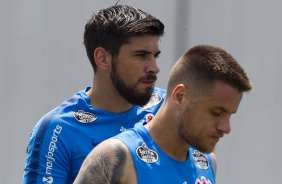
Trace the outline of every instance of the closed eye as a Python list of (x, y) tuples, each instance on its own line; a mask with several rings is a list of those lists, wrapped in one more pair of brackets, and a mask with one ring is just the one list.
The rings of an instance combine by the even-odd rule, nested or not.
[(217, 112), (212, 112), (213, 116), (216, 116), (217, 117), (221, 115), (221, 113)]
[(235, 113), (236, 112), (232, 113), (228, 113), (224, 108), (216, 108), (212, 110), (211, 113), (213, 116), (218, 117), (222, 115), (228, 115), (229, 117), (229, 119), (231, 119), (231, 115)]
[(212, 115), (217, 117), (222, 115), (222, 113), (227, 112), (222, 108), (214, 108), (214, 110), (213, 108), (211, 112), (212, 114)]

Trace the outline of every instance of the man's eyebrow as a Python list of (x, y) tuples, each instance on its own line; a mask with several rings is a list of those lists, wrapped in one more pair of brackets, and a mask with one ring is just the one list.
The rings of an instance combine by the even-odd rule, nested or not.
[[(151, 54), (152, 52), (151, 51), (143, 50), (137, 50), (135, 51), (134, 52), (134, 53), (138, 53), (147, 54)], [(160, 51), (159, 51), (154, 54), (154, 55), (158, 55), (162, 52)]]
[[(214, 108), (219, 109), (223, 111), (224, 112), (229, 113), (224, 107), (218, 106)], [(230, 114), (234, 114), (238, 111), (232, 111), (234, 112), (230, 112)]]
[(137, 50), (133, 52), (137, 53), (150, 54), (152, 52), (145, 50)]

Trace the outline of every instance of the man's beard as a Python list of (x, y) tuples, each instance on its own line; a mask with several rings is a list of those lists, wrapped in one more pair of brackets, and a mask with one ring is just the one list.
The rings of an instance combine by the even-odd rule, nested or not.
[(117, 71), (116, 60), (114, 61), (112, 61), (112, 71), (110, 76), (112, 81), (112, 82), (119, 93), (125, 100), (132, 104), (142, 106), (146, 105), (149, 101), (151, 97), (153, 91), (153, 87), (147, 87), (144, 93), (140, 92), (136, 89), (136, 88), (139, 82), (145, 80), (157, 80), (157, 78), (155, 74), (151, 73), (149, 73), (146, 77), (140, 78), (136, 84), (132, 85), (127, 85), (125, 82), (120, 76)]

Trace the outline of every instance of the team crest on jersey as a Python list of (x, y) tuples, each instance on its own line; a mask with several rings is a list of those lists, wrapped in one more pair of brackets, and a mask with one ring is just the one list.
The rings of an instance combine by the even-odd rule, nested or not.
[(155, 93), (153, 94), (152, 95), (148, 103), (145, 105), (141, 107), (139, 106), (141, 109), (147, 109), (155, 106), (159, 104), (162, 100), (162, 98), (159, 94)]
[(76, 120), (81, 123), (91, 123), (98, 119), (98, 117), (97, 116), (93, 114), (88, 112), (84, 112), (83, 110), (80, 110), (76, 112), (75, 111), (73, 115)]
[(209, 164), (208, 160), (204, 154), (197, 150), (193, 150), (195, 151), (192, 153), (194, 161), (197, 166), (198, 167), (203, 170), (207, 170), (209, 168)]
[(212, 184), (210, 180), (208, 180), (203, 176), (201, 176), (201, 179), (197, 179), (195, 183), (196, 184)]
[(145, 143), (141, 143), (143, 144), (137, 148), (136, 151), (137, 156), (143, 161), (147, 163), (154, 163), (158, 161), (158, 155), (154, 150), (150, 150), (146, 145)]

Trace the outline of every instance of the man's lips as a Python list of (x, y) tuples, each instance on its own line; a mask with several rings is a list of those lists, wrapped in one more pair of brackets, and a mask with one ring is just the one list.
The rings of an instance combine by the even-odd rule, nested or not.
[(220, 141), (218, 140), (224, 136), (222, 135), (212, 135), (211, 138), (215, 140), (216, 142)]
[(155, 80), (142, 80), (143, 83), (155, 83)]
[(218, 142), (220, 138), (218, 137), (212, 137), (214, 136), (210, 137), (217, 142)]
[(143, 80), (145, 81), (141, 81), (144, 85), (152, 87), (153, 85), (154, 87), (155, 81), (153, 80)]
[(153, 86), (155, 83), (157, 79), (157, 76), (152, 74), (150, 74), (145, 77), (140, 78), (139, 82), (143, 83), (144, 84), (149, 86)]

